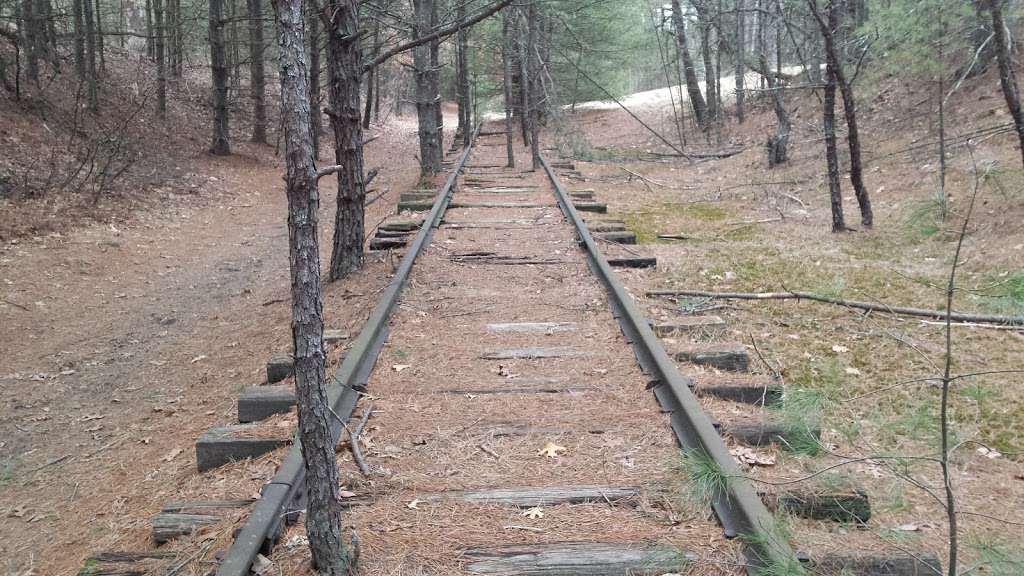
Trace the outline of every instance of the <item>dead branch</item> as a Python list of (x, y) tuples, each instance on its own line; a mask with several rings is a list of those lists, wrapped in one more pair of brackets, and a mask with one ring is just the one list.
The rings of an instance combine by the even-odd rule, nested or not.
[(360, 421), (354, 430), (350, 432), (350, 447), (355, 462), (364, 476), (370, 476), (371, 472), (363, 457), (361, 449), (359, 445), (361, 434), (374, 410), (371, 404), (364, 411)]
[(760, 293), (720, 292), (689, 290), (655, 290), (646, 292), (649, 297), (664, 297), (683, 296), (725, 299), (758, 300), (808, 300), (865, 310), (901, 315), (966, 322), (1011, 325), (1024, 325), (1024, 316), (1013, 316), (978, 314), (951, 312), (908, 307), (895, 306), (834, 298), (808, 292), (793, 291)]

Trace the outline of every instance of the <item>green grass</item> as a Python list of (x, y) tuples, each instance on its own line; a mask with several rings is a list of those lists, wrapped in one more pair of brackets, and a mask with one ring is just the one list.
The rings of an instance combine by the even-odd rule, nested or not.
[(686, 225), (695, 222), (718, 222), (727, 219), (729, 214), (724, 208), (706, 203), (681, 204), (681, 203), (664, 202), (658, 205), (647, 207), (624, 213), (623, 218), (627, 228), (635, 233), (639, 243), (675, 243), (671, 241), (664, 241), (657, 238), (659, 234), (692, 232), (693, 227)]
[(983, 574), (990, 576), (1018, 576), (1024, 573), (1024, 548), (1020, 547), (1019, 543), (1013, 545), (1001, 542), (990, 542), (988, 543), (975, 543), (970, 546), (978, 553), (979, 558), (978, 562), (979, 568), (984, 568)]
[(773, 550), (781, 552), (772, 556), (758, 573), (762, 576), (805, 576), (807, 571), (796, 557), (790, 554), (781, 553), (787, 550), (793, 537), (791, 529), (784, 514), (778, 513), (773, 515), (771, 523), (752, 533), (746, 533), (739, 536), (740, 540), (746, 544), (760, 550)]
[(912, 211), (906, 221), (906, 225), (912, 236), (918, 239), (924, 239), (931, 238), (943, 230), (942, 210), (941, 204), (934, 200), (929, 200), (924, 202)]
[(820, 429), (824, 402), (822, 394), (818, 391), (809, 389), (792, 387), (786, 390), (781, 404), (773, 409), (777, 414), (785, 431), (786, 448), (793, 453), (813, 456), (819, 454), (821, 450), (821, 443), (814, 433), (815, 429)]
[(677, 465), (677, 470), (686, 476), (686, 494), (690, 501), (695, 505), (705, 508), (725, 494), (729, 490), (730, 477), (726, 475), (719, 465), (712, 457), (702, 450), (682, 450)]
[(999, 313), (1011, 315), (1017, 315), (1024, 314), (1024, 269), (1019, 269), (1012, 272), (1006, 272), (1004, 276), (992, 278), (993, 287), (982, 294), (988, 301), (984, 303), (988, 308)]

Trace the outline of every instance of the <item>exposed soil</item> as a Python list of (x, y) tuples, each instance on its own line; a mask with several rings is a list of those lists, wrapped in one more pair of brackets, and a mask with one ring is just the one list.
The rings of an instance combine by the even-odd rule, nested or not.
[[(4, 355), (0, 377), (0, 514), (0, 554), (4, 574), (73, 574), (89, 552), (147, 548), (149, 518), (167, 501), (187, 497), (189, 488), (201, 483), (211, 492), (252, 497), (274, 465), (268, 461), (235, 465), (249, 471), (246, 490), (222, 488), (227, 472), (197, 476), (191, 444), (205, 429), (235, 421), (235, 402), (240, 388), (264, 381), (264, 362), (271, 353), (290, 350), (286, 209), (281, 177), (284, 167), (271, 148), (242, 144), (233, 157), (221, 159), (198, 155), (190, 169), (202, 183), (192, 195), (134, 214), (125, 223), (99, 225), (6, 243), (0, 250), (2, 289), (0, 348)], [(418, 177), (413, 123), (401, 118), (373, 131), (381, 136), (367, 148), (367, 165), (385, 167), (372, 187), (387, 194), (367, 209), (368, 231), (393, 209), (398, 192), (413, 187)], [(374, 256), (360, 274), (325, 287), (326, 325), (347, 332), (357, 330), (392, 269), (386, 259)], [(322, 182), (322, 258), (327, 259), (333, 219), (333, 182)]]

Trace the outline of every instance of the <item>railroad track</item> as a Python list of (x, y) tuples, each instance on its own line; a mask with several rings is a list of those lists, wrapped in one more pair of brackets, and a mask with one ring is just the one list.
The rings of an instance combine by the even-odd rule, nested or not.
[[(670, 355), (659, 337), (688, 338), (721, 328), (722, 320), (706, 316), (671, 325), (650, 325), (612, 269), (652, 266), (622, 222), (608, 217), (592, 191), (566, 189), (559, 174), (575, 167), (545, 160), (540, 172), (504, 168), (497, 147), (469, 148), (458, 157), (441, 189), (404, 193), (399, 206), (420, 216), (386, 221), (371, 242), (375, 249), (405, 251), (393, 278), (335, 375), (328, 399), (339, 419), (332, 424), (336, 438), (352, 418), (366, 426), (357, 442), (366, 455), (363, 474), (345, 451), (340, 455), (347, 521), (358, 533), (362, 574), (796, 574), (801, 566), (815, 573), (899, 576), (932, 573), (938, 562), (928, 555), (798, 551), (777, 524), (779, 511), (817, 522), (827, 534), (837, 521), (850, 525), (866, 522), (871, 512), (866, 496), (855, 491), (757, 491), (730, 450), (742, 445), (748, 459), (817, 431), (773, 425), (761, 412), (785, 393), (773, 384), (745, 374), (751, 361), (743, 346), (693, 346)], [(299, 448), (290, 446), (255, 503), (245, 499), (173, 503), (154, 519), (154, 538), (166, 541), (219, 521), (216, 509), (247, 509), (229, 549), (218, 557), (217, 576), (244, 576), (267, 558), (285, 574), (311, 574), (299, 524), (304, 476)], [(199, 470), (212, 470), (229, 461), (259, 456), (289, 444), (289, 438), (254, 432), (261, 424), (215, 429), (196, 442)], [(264, 386), (248, 390), (239, 401), (240, 421), (255, 422), (291, 409), (295, 398), (286, 387)], [(715, 376), (694, 383), (676, 365), (709, 367)], [(268, 364), (268, 381), (287, 374), (287, 358)], [(705, 409), (711, 407), (723, 421), (714, 421)]]

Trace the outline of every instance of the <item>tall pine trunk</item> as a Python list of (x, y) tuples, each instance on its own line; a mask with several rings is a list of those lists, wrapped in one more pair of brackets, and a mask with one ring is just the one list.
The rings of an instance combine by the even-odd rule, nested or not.
[(1006, 35), (1005, 26), (1001, 4), (1001, 0), (987, 0), (993, 23), (993, 31), (996, 48), (996, 55), (999, 67), (1001, 87), (1010, 113), (1013, 119), (1018, 136), (1022, 159), (1024, 163), (1024, 113), (1021, 106), (1018, 86), (1015, 75), (1011, 58), (1009, 41)]
[(215, 155), (230, 155), (228, 91), (228, 71), (224, 33), (224, 27), (223, 0), (209, 0), (209, 36), (211, 56), (211, 66), (213, 93), (213, 134), (210, 152)]
[(95, 23), (93, 9), (93, 5), (91, 0), (83, 0), (82, 4), (86, 35), (86, 52), (87, 90), (89, 106), (91, 110), (96, 111), (99, 107), (97, 77), (96, 46)]
[(537, 7), (537, 0), (530, 0), (527, 19), (528, 33), (527, 49), (528, 53), (527, 63), (529, 92), (530, 141), (532, 160), (532, 170), (538, 170), (541, 166), (540, 145), (539, 141), (541, 106), (541, 84), (538, 40), (541, 23)]
[(512, 80), (511, 43), (510, 27), (511, 9), (506, 8), (502, 20), (502, 57), (503, 73), (505, 120), (506, 138), (507, 167), (514, 168), (515, 162), (513, 140), (513, 128), (512, 117), (513, 113)]
[(320, 155), (320, 138), (323, 132), (321, 104), (320, 70), (321, 64), (320, 29), (320, 14), (314, 9), (309, 12), (308, 22), (309, 70), (310, 128), (312, 140), (314, 159), (319, 161)]
[(153, 4), (155, 35), (155, 54), (157, 73), (157, 108), (158, 114), (161, 118), (165, 116), (167, 108), (166, 85), (166, 70), (165, 19), (164, 0), (152, 0)]
[(328, 60), (330, 107), (329, 113), (334, 133), (336, 164), (342, 167), (337, 173), (337, 199), (329, 278), (335, 280), (342, 278), (361, 267), (363, 260), (364, 210), (365, 192), (360, 101), (360, 89), (363, 61), (359, 41), (358, 0), (336, 0), (325, 7), (323, 18), (328, 41)]
[(314, 567), (321, 574), (327, 576), (348, 576), (351, 557), (341, 539), (341, 510), (338, 491), (339, 484), (333, 437), (329, 427), (330, 410), (326, 391), (325, 360), (318, 237), (318, 214), (319, 202), (316, 171), (313, 161), (310, 121), (308, 74), (304, 42), (304, 27), (301, 0), (274, 0), (280, 55), (281, 110), (285, 136), (286, 162), (286, 188), (288, 203), (289, 254), (291, 278), (293, 351), (299, 434), (306, 474), (307, 511), (305, 523)]
[(833, 66), (833, 62), (830, 57), (827, 61), (826, 68), (823, 109), (823, 124), (826, 148), (827, 172), (830, 194), (832, 217), (832, 232), (838, 232), (846, 231), (842, 202), (842, 195), (835, 128), (836, 81)]
[(736, 11), (736, 36), (735, 61), (735, 83), (737, 120), (739, 124), (743, 124), (745, 120), (745, 78), (746, 68), (745, 64), (746, 48), (746, 35), (745, 4), (744, 0), (737, 0)]
[(672, 18), (678, 50), (682, 64), (687, 91), (696, 122), (702, 130), (706, 129), (708, 124), (708, 112), (707, 105), (701, 92), (694, 64), (688, 46), (688, 42), (686, 34), (686, 25), (681, 6), (679, 0), (672, 0)]
[(249, 26), (250, 85), (253, 108), (253, 129), (251, 141), (255, 143), (266, 143), (267, 139), (265, 91), (263, 15), (262, 10), (261, 0), (246, 0), (248, 12)]
[[(431, 73), (432, 64), (430, 43), (418, 46), (413, 49), (413, 56), (415, 72), (415, 83), (421, 170), (422, 176), (432, 176), (441, 170), (441, 145), (435, 108), (438, 98), (436, 80), (436, 76)], [(414, 38), (421, 38), (431, 33), (434, 0), (414, 0)]]

